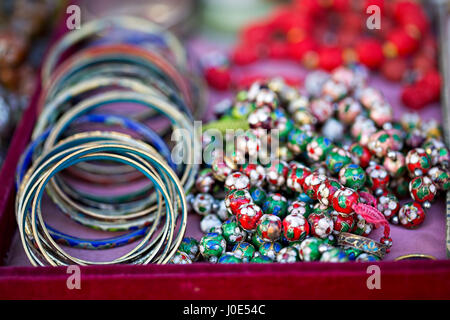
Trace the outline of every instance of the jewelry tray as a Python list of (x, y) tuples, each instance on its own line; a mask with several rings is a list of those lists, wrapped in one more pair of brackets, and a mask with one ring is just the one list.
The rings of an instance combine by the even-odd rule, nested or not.
[[(392, 225), (393, 248), (384, 261), (373, 263), (327, 263), (263, 264), (218, 265), (201, 263), (189, 265), (149, 265), (143, 266), (121, 265), (81, 267), (81, 290), (69, 290), (65, 282), (69, 276), (65, 267), (32, 267), (25, 257), (17, 232), (14, 210), (15, 192), (14, 180), (16, 163), (28, 143), (37, 117), (36, 107), (41, 87), (38, 79), (35, 92), (25, 113), (14, 134), (0, 177), (0, 299), (72, 299), (76, 298), (121, 299), (322, 299), (359, 299), (448, 298), (450, 294), (450, 261), (446, 259), (446, 223), (444, 197), (440, 197), (428, 212), (424, 224), (415, 230), (408, 230)], [(237, 77), (259, 72), (276, 76), (278, 72), (302, 80), (306, 72), (293, 63), (268, 62), (241, 68)], [(406, 109), (402, 107), (399, 99), (400, 85), (389, 83), (375, 76), (370, 82), (385, 93), (387, 100), (394, 106), (394, 114), (397, 119)], [(373, 264), (380, 266), (382, 285), (380, 290), (369, 290), (366, 282), (370, 274), (366, 269)], [(200, 217), (189, 214), (187, 236), (201, 237), (199, 226)], [(442, 118), (439, 104), (435, 104), (420, 112), (422, 120)], [(393, 261), (396, 257), (407, 254), (424, 254), (433, 256), (437, 260)], [(195, 39), (189, 42), (190, 50), (204, 53), (212, 48), (200, 39)], [(211, 92), (209, 106), (231, 95)], [(370, 235), (376, 240), (381, 234), (380, 228)], [(54, 37), (58, 38), (65, 30), (61, 30)]]

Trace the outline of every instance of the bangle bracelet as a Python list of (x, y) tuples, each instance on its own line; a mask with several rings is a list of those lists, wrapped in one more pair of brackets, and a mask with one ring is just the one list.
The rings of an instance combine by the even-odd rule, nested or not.
[(127, 16), (111, 17), (101, 19), (97, 19), (87, 23), (83, 24), (83, 28), (65, 34), (62, 39), (53, 46), (43, 65), (42, 72), (42, 82), (46, 84), (63, 53), (76, 44), (111, 29), (116, 28), (149, 34), (158, 35), (163, 39), (167, 47), (175, 57), (178, 67), (185, 68), (187, 65), (187, 58), (182, 46), (178, 39), (169, 32), (155, 24), (144, 19)]
[(341, 232), (338, 237), (338, 244), (344, 247), (348, 247), (357, 249), (367, 253), (375, 255), (383, 260), (384, 255), (386, 254), (387, 246), (381, 243), (366, 237), (361, 236), (345, 232)]
[[(32, 217), (31, 226), (33, 230), (33, 236), (42, 254), (50, 264), (55, 265), (58, 263), (53, 260), (56, 256), (48, 255), (45, 251), (45, 247), (40, 241), (36, 224), (36, 212), (35, 207), (39, 204), (43, 189), (52, 176), (66, 167), (74, 164), (79, 161), (87, 161), (98, 158), (107, 158), (112, 157), (116, 160), (131, 164), (144, 171), (149, 178), (153, 178), (149, 172), (145, 172), (145, 168), (141, 164), (129, 159), (124, 159), (123, 156), (132, 153), (158, 166), (158, 172), (166, 174), (170, 177), (171, 185), (176, 188), (177, 199), (174, 203), (175, 207), (179, 202), (182, 207), (182, 221), (179, 230), (184, 233), (185, 227), (185, 220), (187, 212), (186, 203), (181, 185), (173, 172), (162, 162), (147, 152), (120, 144), (103, 145), (89, 146), (78, 151), (71, 152), (57, 163), (49, 173), (45, 171), (52, 162), (58, 159), (55, 155), (40, 165), (40, 168), (33, 173), (29, 179), (24, 180), (25, 186), (21, 185), (21, 189), (17, 196), (18, 201), (16, 202), (18, 215), (18, 221), (21, 221), (20, 226), (26, 221), (27, 206), (31, 204), (31, 197), (34, 196), (33, 205), (31, 212)], [(166, 263), (174, 253), (181, 240), (182, 236), (179, 231), (174, 244), (170, 249), (168, 246), (162, 251), (168, 255), (160, 255), (155, 261)], [(161, 190), (166, 202), (166, 224), (173, 222), (174, 212), (171, 203), (167, 201), (169, 197), (167, 191)], [(33, 260), (38, 257), (30, 253), (25, 236), (26, 228), (21, 228), (21, 238), (25, 245), (27, 254), (35, 266), (40, 264)], [(147, 253), (145, 257), (142, 261), (147, 263), (157, 256), (154, 250), (150, 253)], [(90, 264), (88, 262), (77, 259), (70, 259), (74, 262), (82, 264)], [(103, 152), (116, 152), (119, 150), (124, 151), (117, 155), (106, 154)], [(60, 249), (51, 239), (47, 239), (52, 245)], [(41, 221), (40, 225), (46, 234), (45, 226)], [(125, 262), (120, 257), (113, 262)], [(173, 234), (169, 236), (169, 243), (173, 237)], [(42, 172), (46, 173), (40, 177), (38, 177)], [(58, 264), (65, 264), (60, 260)], [(155, 180), (153, 181), (162, 183), (162, 181)], [(40, 215), (38, 220), (43, 220)], [(59, 254), (64, 251), (59, 250)], [(171, 219), (167, 219), (170, 215)], [(163, 235), (167, 235), (166, 231)], [(77, 157), (75, 161), (73, 159)]]

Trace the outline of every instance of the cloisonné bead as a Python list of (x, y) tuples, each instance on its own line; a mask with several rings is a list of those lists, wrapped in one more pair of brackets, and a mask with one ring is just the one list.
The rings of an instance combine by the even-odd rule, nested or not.
[(231, 115), (233, 118), (240, 119), (246, 119), (249, 114), (255, 110), (255, 104), (247, 101), (237, 101), (233, 106), (231, 110)]
[(271, 214), (264, 214), (258, 222), (256, 231), (259, 237), (263, 240), (267, 242), (271, 242), (279, 240), (282, 232), (282, 224), (281, 220), (278, 216)]
[(342, 167), (352, 162), (352, 157), (350, 153), (342, 148), (336, 147), (335, 147), (327, 154), (326, 159), (326, 164), (328, 168), (328, 169), (331, 173), (336, 174), (340, 171)]
[(312, 236), (315, 236), (324, 239), (333, 231), (334, 225), (332, 218), (319, 211), (314, 211), (314, 212), (310, 214), (307, 220), (309, 222), (310, 226), (310, 232)]
[(251, 203), (243, 205), (242, 206), (238, 208), (236, 216), (240, 226), (245, 230), (248, 231), (252, 231), (256, 230), (257, 224), (257, 223), (261, 217), (262, 217), (263, 213), (260, 207), (255, 204)]
[(346, 97), (338, 103), (337, 112), (339, 120), (348, 125), (350, 125), (354, 122), (356, 118), (362, 111), (362, 107), (360, 103), (353, 98), (351, 97)]
[(284, 218), (283, 223), (283, 233), (286, 239), (290, 242), (297, 241), (301, 241), (307, 237), (310, 231), (310, 227), (307, 220), (303, 215), (297, 214), (290, 214)]
[(355, 248), (349, 247), (344, 247), (343, 250), (346, 254), (347, 255), (349, 260), (351, 261), (355, 261), (358, 256), (362, 253), (362, 251)]
[(407, 155), (405, 160), (408, 171), (411, 177), (425, 175), (431, 167), (431, 160), (425, 150), (421, 148), (416, 148), (409, 151)]
[(287, 179), (286, 184), (289, 189), (295, 192), (299, 192), (299, 193), (303, 192), (303, 188), (302, 187), (307, 176), (308, 176), (312, 173), (311, 172), (308, 168), (304, 167), (297, 167), (289, 170), (287, 177)]
[(241, 172), (245, 174), (245, 175), (249, 177), (251, 186), (261, 186), (264, 182), (266, 174), (265, 168), (261, 165), (257, 164), (243, 164), (241, 168)]
[(405, 139), (405, 144), (410, 148), (415, 148), (420, 147), (425, 140), (426, 138), (425, 134), (419, 129), (414, 129), (409, 132), (407, 132)]
[(278, 130), (278, 134), (281, 141), (285, 141), (293, 127), (294, 127), (294, 122), (286, 115), (285, 111), (280, 108), (277, 108), (272, 114), (272, 115), (274, 119), (274, 125), (272, 129)]
[(210, 214), (207, 215), (203, 217), (200, 223), (200, 227), (203, 233), (206, 233), (213, 228), (219, 227), (223, 224), (222, 223), (218, 216), (215, 214), (210, 213)]
[(358, 92), (359, 100), (363, 106), (367, 109), (371, 109), (374, 104), (378, 102), (382, 102), (384, 101), (384, 97), (380, 90), (376, 89), (372, 87), (366, 87), (364, 88)]
[(236, 189), (231, 191), (225, 196), (225, 204), (227, 208), (229, 213), (235, 215), (237, 214), (239, 208), (243, 205), (248, 204), (252, 202), (252, 198), (249, 192), (245, 189), (241, 190)]
[(286, 198), (282, 195), (279, 193), (271, 193), (273, 194), (269, 194), (265, 202), (264, 203), (262, 208), (265, 214), (273, 214), (283, 219), (287, 212), (288, 203)]
[(250, 185), (250, 180), (248, 176), (243, 173), (239, 172), (234, 172), (228, 176), (225, 181), (224, 188), (227, 193), (231, 191), (232, 190), (238, 190), (249, 189)]
[(388, 187), (390, 180), (390, 176), (386, 169), (382, 166), (377, 164), (373, 164), (366, 168), (367, 180), (367, 186), (373, 191), (377, 194), (381, 194)]
[(253, 202), (259, 206), (262, 206), (266, 200), (267, 196), (267, 195), (266, 191), (262, 188), (258, 187), (251, 187), (250, 190), (250, 194), (253, 200)]
[(240, 151), (248, 155), (250, 159), (256, 159), (261, 146), (261, 142), (259, 138), (256, 136), (255, 132), (250, 130), (246, 130), (243, 135), (238, 135), (235, 139), (235, 149)]
[(286, 247), (282, 249), (279, 252), (276, 257), (276, 261), (279, 263), (294, 263), (299, 261), (299, 257), (297, 249), (293, 247)]
[(393, 216), (397, 214), (400, 208), (400, 203), (397, 197), (392, 193), (385, 191), (382, 195), (377, 198), (377, 209), (384, 215), (387, 220), (391, 219)]
[(227, 165), (228, 164), (224, 161), (223, 156), (216, 155), (212, 161), (211, 166), (212, 171), (215, 178), (219, 181), (225, 181), (225, 180), (233, 171), (233, 169)]
[(248, 116), (248, 121), (250, 128), (255, 129), (271, 130), (274, 126), (274, 121), (272, 118), (271, 113), (271, 109), (267, 106), (263, 106), (263, 107), (255, 109), (255, 110), (251, 112)]
[(445, 191), (449, 190), (450, 188), (450, 174), (448, 170), (440, 168), (441, 167), (433, 167), (428, 171), (428, 175), (439, 188), (440, 190)]
[(320, 161), (324, 161), (328, 153), (332, 150), (333, 146), (331, 142), (328, 138), (321, 136), (317, 136), (319, 137), (314, 137), (307, 145), (306, 149), (308, 158), (315, 162)]
[(366, 116), (359, 115), (355, 120), (351, 128), (351, 134), (361, 145), (366, 146), (367, 146), (371, 136), (377, 132), (377, 128), (375, 124), (371, 119), (364, 117)]
[(318, 122), (317, 121), (316, 117), (306, 108), (298, 108), (292, 115), (292, 119), (294, 120), (295, 124), (301, 127), (307, 125), (314, 125)]
[(415, 228), (422, 224), (425, 218), (425, 212), (420, 204), (416, 202), (408, 202), (401, 207), (398, 213), (398, 218), (401, 225), (409, 229)]
[(366, 168), (369, 164), (371, 160), (371, 154), (368, 148), (358, 143), (354, 143), (350, 146), (349, 151), (354, 155), (354, 159), (357, 159), (356, 163), (360, 165), (362, 168)]
[(370, 119), (374, 121), (379, 127), (382, 127), (385, 123), (390, 122), (393, 120), (393, 111), (390, 105), (385, 101), (378, 101), (374, 103), (370, 109), (369, 113)]
[(359, 262), (375, 262), (380, 261), (380, 258), (374, 255), (366, 253), (362, 252), (364, 253), (362, 253), (356, 257), (356, 261)]
[(241, 259), (233, 253), (227, 252), (220, 256), (220, 257), (217, 263), (222, 264), (236, 264), (241, 263), (244, 261)]
[(257, 232), (252, 233), (254, 234), (250, 233), (249, 236), (249, 240), (251, 240), (251, 243), (257, 248), (258, 248), (263, 244), (266, 242), (257, 234)]
[(287, 210), (287, 214), (289, 215), (294, 214), (301, 215), (306, 218), (307, 218), (312, 211), (312, 210), (311, 206), (307, 203), (302, 201), (296, 200), (291, 203)]
[(298, 94), (294, 99), (290, 100), (287, 106), (287, 111), (291, 114), (293, 114), (296, 110), (301, 109), (306, 109), (309, 105), (309, 100), (306, 96)]
[(346, 96), (348, 92), (348, 88), (347, 87), (344, 83), (338, 82), (332, 79), (328, 79), (323, 85), (322, 90), (322, 96), (329, 101), (336, 102), (340, 100)]
[(324, 99), (320, 98), (311, 101), (309, 109), (312, 114), (318, 121), (318, 122), (322, 123), (329, 119), (331, 116), (333, 112), (333, 105), (328, 101)]
[(329, 262), (338, 263), (346, 262), (350, 261), (346, 253), (342, 249), (338, 248), (332, 248), (332, 249), (325, 251), (322, 255), (320, 259), (321, 262)]
[(353, 230), (355, 223), (356, 223), (354, 215), (349, 215), (345, 216), (340, 214), (334, 214), (333, 216), (332, 214), (333, 224), (333, 228), (334, 228), (333, 232), (334, 234), (338, 234), (342, 232), (351, 232), (351, 230)]
[[(432, 165), (437, 165), (438, 163), (439, 151), (443, 148), (445, 148), (445, 144), (440, 140), (432, 138), (430, 138), (425, 141), (421, 146), (429, 156), (431, 160)], [(442, 165), (444, 164), (440, 163), (438, 164)]]
[(359, 165), (355, 164), (348, 164), (343, 167), (339, 172), (339, 179), (340, 183), (347, 187), (357, 190), (361, 189), (364, 185), (366, 180), (366, 175), (364, 171)]
[(225, 200), (217, 200), (217, 211), (216, 213), (219, 218), (223, 221), (225, 221), (230, 218), (230, 213), (229, 213), (225, 203)]
[(240, 227), (234, 216), (226, 221), (222, 224), (222, 234), (225, 239), (227, 243), (233, 245), (246, 239), (247, 235), (246, 231), (245, 231)]
[(279, 105), (279, 101), (277, 96), (275, 92), (267, 88), (264, 88), (259, 90), (255, 96), (254, 100), (257, 108), (268, 107), (272, 110), (276, 109)]
[(281, 187), (285, 184), (289, 168), (288, 164), (284, 161), (280, 160), (275, 160), (271, 162), (271, 164), (266, 167), (266, 180), (269, 185), (270, 186), (276, 189), (280, 188)]
[(389, 151), (383, 161), (383, 165), (388, 172), (389, 172), (391, 176), (395, 177), (395, 178), (403, 176), (406, 171), (405, 161), (405, 157), (402, 152), (396, 151)]
[(200, 215), (204, 216), (210, 214), (212, 211), (215, 200), (213, 196), (207, 193), (200, 193), (195, 196), (195, 197), (193, 201), (192, 206), (195, 212)]
[(212, 187), (215, 183), (212, 170), (211, 168), (207, 168), (200, 171), (195, 183), (195, 186), (198, 192), (203, 193), (209, 193), (212, 189)]
[(393, 150), (394, 142), (394, 140), (390, 133), (385, 130), (380, 130), (371, 136), (367, 145), (368, 148), (372, 154), (379, 158), (385, 157), (389, 150)]
[(178, 249), (172, 258), (171, 257), (170, 263), (173, 264), (192, 264), (192, 261), (188, 254), (179, 250)]
[(342, 141), (344, 137), (345, 131), (344, 125), (341, 122), (334, 118), (329, 118), (323, 125), (321, 130), (321, 134), (328, 139), (333, 142), (338, 142)]
[(330, 74), (327, 72), (320, 70), (309, 72), (305, 78), (304, 86), (308, 94), (315, 97), (320, 95), (322, 91), (323, 84), (330, 78)]
[(243, 260), (243, 262), (249, 262), (253, 257), (256, 251), (253, 245), (247, 242), (240, 242), (235, 245), (232, 250), (233, 254), (235, 255), (239, 258)]
[(342, 185), (337, 181), (333, 178), (330, 178), (321, 183), (317, 191), (317, 199), (322, 205), (326, 207), (330, 206), (334, 195), (336, 191), (342, 188)]
[(213, 233), (208, 233), (201, 238), (199, 248), (200, 248), (200, 252), (205, 259), (213, 263), (217, 262), (218, 258), (225, 252), (226, 246), (226, 242), (222, 235), (218, 233), (212, 232)]
[(312, 238), (308, 238), (301, 242), (299, 246), (299, 256), (301, 260), (306, 262), (315, 261), (319, 260), (321, 256), (321, 252), (319, 249), (323, 242), (319, 239), (314, 237), (310, 237)]
[(433, 201), (437, 192), (437, 188), (429, 176), (424, 176), (422, 177), (418, 177), (414, 178), (410, 181), (409, 188), (410, 194), (412, 199), (420, 203), (423, 203), (424, 207), (428, 207), (429, 203)]
[(318, 200), (318, 190), (321, 184), (328, 180), (326, 176), (317, 172), (313, 172), (313, 173), (307, 176), (304, 181), (303, 185), (303, 189), (307, 196), (314, 200)]
[(352, 233), (363, 236), (367, 236), (371, 233), (373, 229), (373, 225), (369, 223), (363, 218), (359, 215), (357, 215), (356, 218), (356, 222), (352, 231)]
[(264, 255), (262, 255), (258, 252), (256, 252), (254, 256), (250, 261), (252, 263), (272, 263), (273, 261), (272, 259)]
[(191, 237), (184, 237), (178, 249), (178, 251), (180, 251), (186, 253), (192, 261), (196, 261), (199, 255), (200, 250), (199, 249), (199, 242), (195, 239)]
[(270, 259), (275, 260), (277, 255), (280, 251), (282, 248), (281, 244), (277, 242), (264, 242), (259, 248), (259, 253), (262, 255), (269, 257)]
[(295, 154), (293, 155), (298, 155), (306, 151), (306, 148), (308, 144), (312, 139), (313, 137), (311, 132), (307, 130), (303, 130), (298, 128), (293, 128), (290, 132), (288, 136), (287, 147)]
[(350, 188), (345, 187), (341, 189), (336, 191), (333, 197), (332, 201), (332, 205), (335, 211), (339, 212), (339, 213), (348, 215), (352, 213), (353, 211), (353, 205), (358, 203), (359, 201), (359, 197), (358, 193), (354, 190)]

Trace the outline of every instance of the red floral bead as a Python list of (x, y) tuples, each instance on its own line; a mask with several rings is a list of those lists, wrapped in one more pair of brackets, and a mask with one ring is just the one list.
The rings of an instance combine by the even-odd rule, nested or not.
[(240, 207), (237, 211), (237, 219), (240, 225), (244, 230), (248, 231), (252, 231), (256, 230), (257, 224), (260, 219), (263, 215), (263, 213), (260, 207), (255, 204), (251, 203), (247, 204), (245, 204)]
[(350, 188), (343, 188), (341, 189), (336, 191), (334, 194), (332, 201), (333, 209), (338, 212), (341, 213), (348, 215), (352, 213), (353, 213), (353, 205), (358, 203), (359, 201), (359, 193), (354, 190)]
[(291, 242), (294, 241), (300, 241), (306, 238), (310, 231), (310, 227), (308, 222), (302, 215), (298, 214), (290, 214), (284, 218), (283, 223), (283, 232), (286, 239)]
[(420, 204), (416, 202), (409, 202), (401, 207), (398, 214), (400, 224), (405, 227), (410, 229), (418, 226), (424, 222), (425, 216), (425, 212)]

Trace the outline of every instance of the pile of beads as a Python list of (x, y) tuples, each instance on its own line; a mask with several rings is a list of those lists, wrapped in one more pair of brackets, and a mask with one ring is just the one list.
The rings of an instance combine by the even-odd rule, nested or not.
[[(440, 99), (440, 77), (437, 64), (438, 56), (436, 39), (431, 30), (429, 19), (421, 3), (413, 0), (346, 0), (342, 1), (296, 0), (291, 3), (280, 7), (266, 17), (248, 24), (239, 35), (239, 39), (229, 58), (215, 59), (211, 62), (205, 61), (205, 76), (211, 86), (217, 89), (227, 89), (238, 82), (233, 76), (230, 65), (247, 65), (262, 59), (286, 59), (297, 62), (308, 68), (319, 68), (323, 70), (331, 71), (335, 68), (353, 63), (360, 63), (373, 70), (379, 70), (384, 77), (392, 81), (403, 82), (405, 86), (402, 95), (403, 102), (412, 109), (419, 109)], [(379, 27), (370, 28), (367, 24), (371, 21), (379, 21)]]
[[(194, 130), (192, 109), (199, 104), (199, 91), (188, 78), (186, 55), (177, 39), (165, 30), (145, 20), (122, 16), (91, 21), (78, 30), (66, 34), (53, 47), (42, 67), (42, 89), (37, 108), (40, 114), (33, 132), (32, 141), (17, 166), (16, 181), (18, 192), (16, 203), (16, 215), (25, 252), (33, 265), (97, 264), (122, 263), (141, 264), (152, 263), (167, 263), (175, 253), (185, 233), (187, 212), (187, 205), (184, 194), (194, 184), (198, 166), (194, 160), (194, 145), (200, 142), (200, 135)], [(41, 202), (44, 191), (61, 212), (74, 221), (86, 227), (107, 232), (122, 232), (122, 234), (96, 239), (87, 239), (77, 234), (68, 234), (50, 225), (41, 214)], [(71, 256), (61, 246), (90, 250), (108, 249), (132, 244), (136, 245), (122, 256), (101, 261), (93, 261)], [(183, 148), (185, 158), (178, 162), (172, 156), (167, 139), (177, 129), (185, 134), (178, 142)]]
[[(249, 129), (244, 134), (243, 142), (236, 139), (230, 152), (212, 151), (212, 164), (201, 171), (196, 180), (196, 194), (188, 195), (192, 210), (203, 216), (200, 229), (207, 234), (199, 242), (191, 238), (178, 250), (184, 264), (200, 259), (220, 263), (255, 262), (335, 261), (340, 262), (353, 260), (370, 261), (381, 259), (392, 244), (389, 234), (389, 220), (406, 228), (416, 228), (424, 221), (426, 209), (439, 192), (450, 189), (448, 151), (442, 142), (440, 129), (435, 121), (421, 123), (419, 117), (413, 114), (405, 114), (399, 122), (394, 121), (392, 109), (380, 91), (366, 85), (367, 75), (358, 68), (352, 69), (340, 67), (329, 74), (313, 72), (305, 80), (305, 90), (299, 91), (278, 79), (255, 83), (246, 91), (238, 92), (234, 106), (223, 116), (248, 120)], [(270, 136), (278, 128), (279, 143), (272, 151), (266, 164), (248, 162), (252, 152), (261, 152), (262, 140)], [(367, 238), (373, 229), (384, 226), (384, 235), (380, 243)], [(401, 205), (399, 200), (409, 193), (413, 201)], [(205, 131), (203, 141), (211, 141)]]

